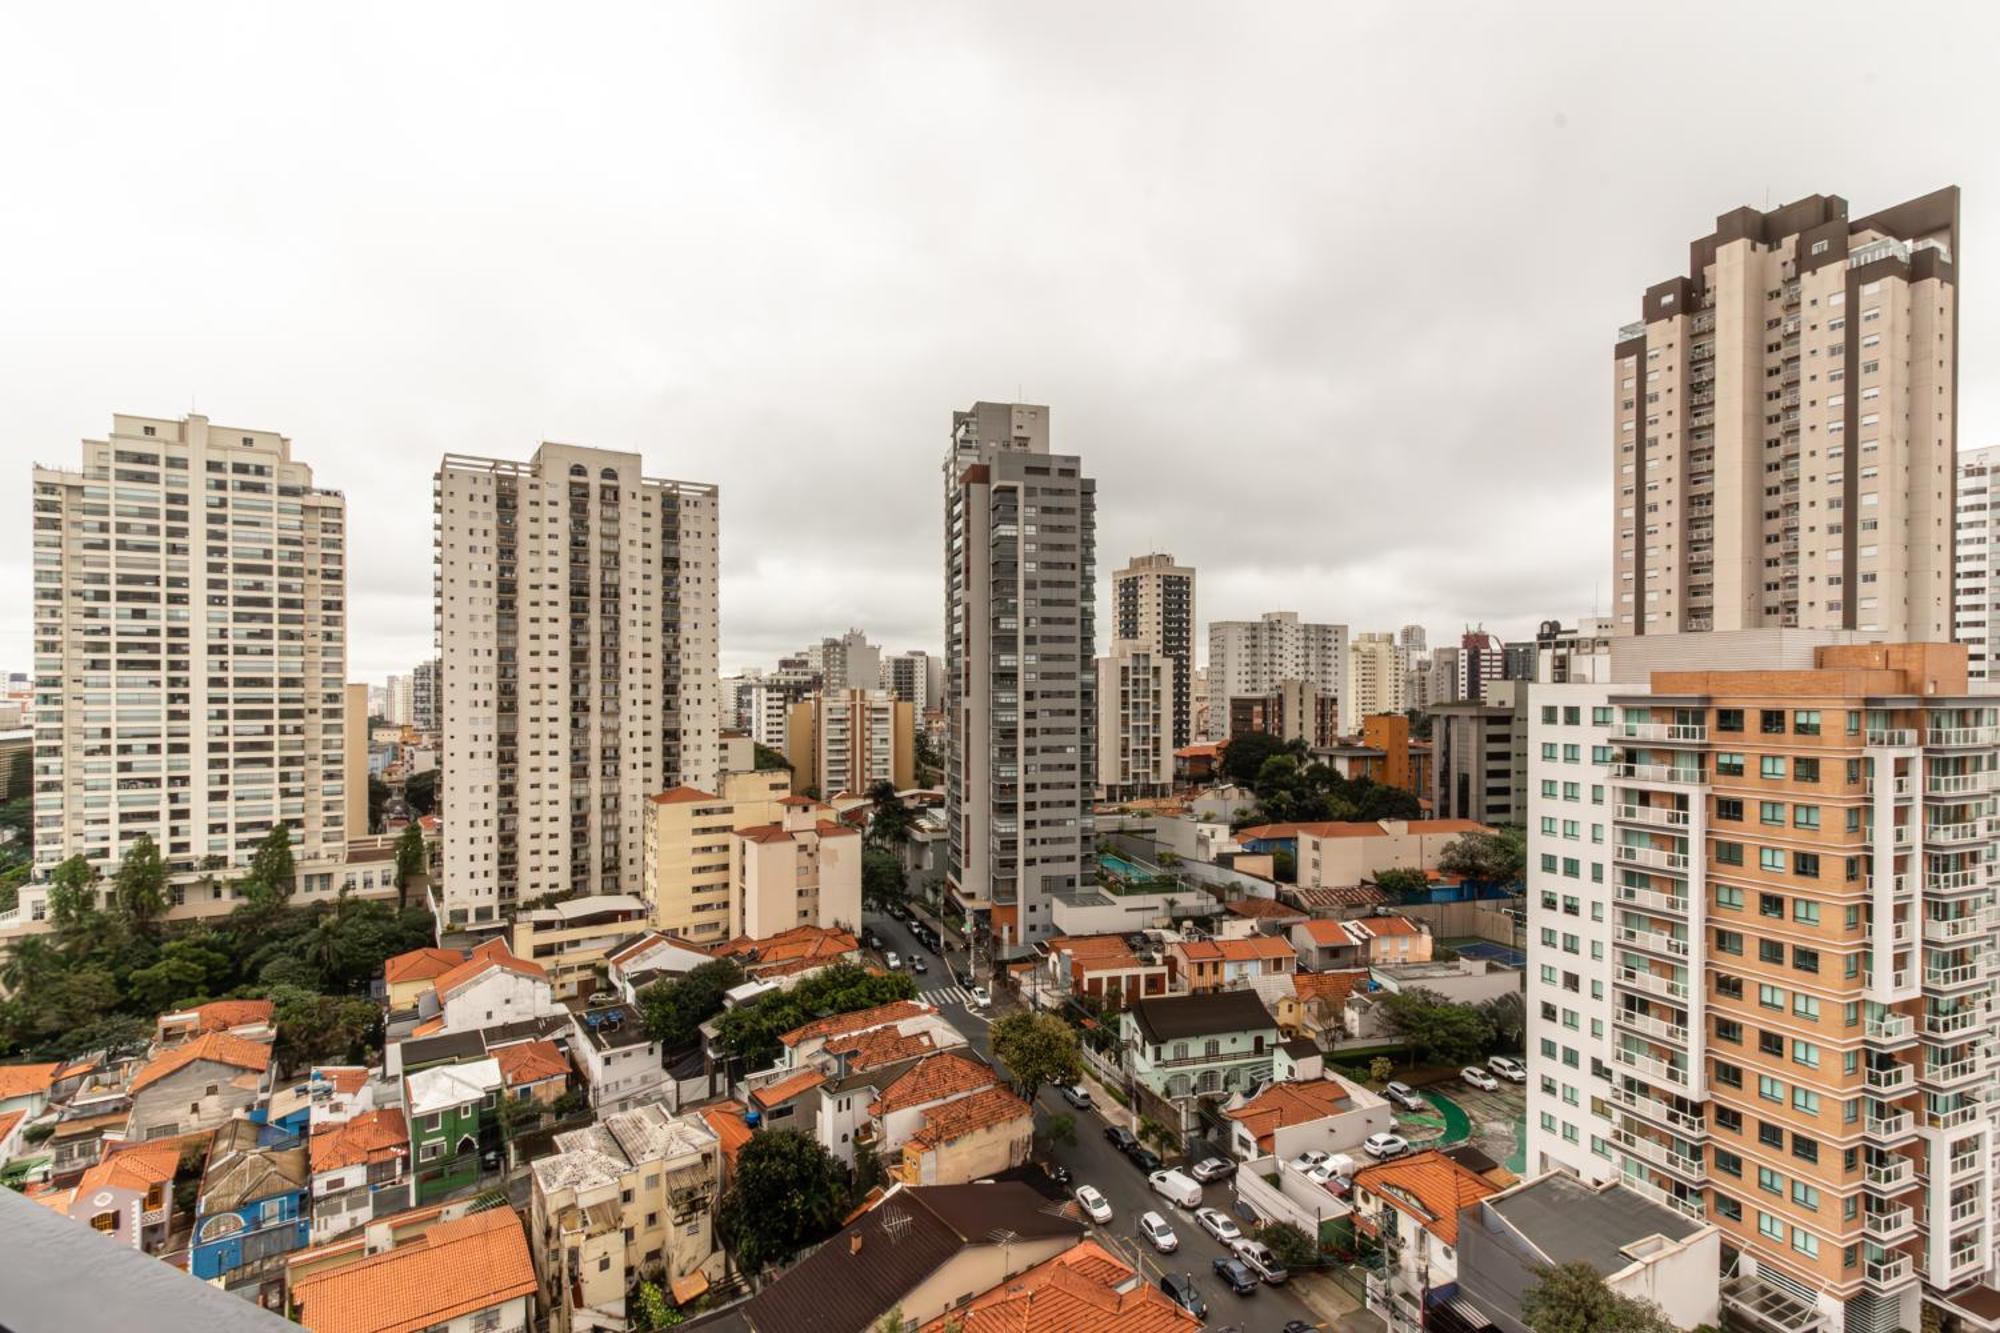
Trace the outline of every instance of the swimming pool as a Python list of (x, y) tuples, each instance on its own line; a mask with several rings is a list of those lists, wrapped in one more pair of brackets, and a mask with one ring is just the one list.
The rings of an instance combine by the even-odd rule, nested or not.
[(1145, 872), (1136, 864), (1114, 853), (1102, 852), (1098, 857), (1101, 868), (1130, 880), (1145, 879)]

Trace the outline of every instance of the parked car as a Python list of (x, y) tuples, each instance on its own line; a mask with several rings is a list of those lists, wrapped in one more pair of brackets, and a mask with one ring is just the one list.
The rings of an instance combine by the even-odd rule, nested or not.
[(1393, 1081), (1386, 1084), (1384, 1090), (1385, 1097), (1394, 1104), (1407, 1110), (1424, 1111), (1429, 1109), (1429, 1104), (1408, 1084), (1398, 1081)]
[(1279, 1333), (1318, 1333), (1319, 1326), (1302, 1320), (1295, 1319), (1287, 1321), (1282, 1327)]
[(1486, 1070), (1477, 1066), (1468, 1066), (1460, 1070), (1460, 1079), (1469, 1086), (1478, 1089), (1488, 1091), (1498, 1091), (1499, 1081)]
[(986, 1008), (990, 1003), (990, 995), (985, 987), (977, 985), (970, 986), (969, 1003), (974, 1008)]
[(1110, 1223), (1113, 1218), (1113, 1210), (1107, 1198), (1092, 1186), (1086, 1185), (1077, 1188), (1075, 1196), (1081, 1208), (1092, 1221), (1101, 1225)]
[(927, 964), (920, 956), (912, 955), (909, 961), (909, 969), (912, 973), (921, 974), (927, 974), (928, 970)]
[(1151, 944), (1149, 937), (1142, 932), (1136, 932), (1126, 935), (1125, 945), (1135, 953), (1142, 953), (1148, 950)]
[(1238, 1296), (1253, 1296), (1258, 1290), (1259, 1280), (1252, 1270), (1240, 1260), (1233, 1257), (1217, 1257), (1212, 1262), (1212, 1270)]
[(1128, 1158), (1144, 1173), (1151, 1174), (1159, 1171), (1163, 1165), (1162, 1160), (1155, 1151), (1137, 1144), (1127, 1152)]
[(1308, 1150), (1295, 1157), (1290, 1164), (1293, 1170), (1303, 1173), (1309, 1172), (1329, 1159), (1330, 1153), (1318, 1150)]
[(1227, 1178), (1234, 1175), (1237, 1169), (1236, 1163), (1227, 1159), (1213, 1157), (1203, 1160), (1192, 1167), (1190, 1173), (1195, 1180), (1204, 1183)]
[(1094, 1104), (1090, 1093), (1080, 1085), (1068, 1085), (1061, 1087), (1061, 1095), (1068, 1104), (1079, 1110), (1088, 1110), (1093, 1109)]
[(1489, 1058), (1488, 1067), (1496, 1074), (1510, 1082), (1523, 1083), (1527, 1080), (1527, 1072), (1524, 1065), (1515, 1057), (1504, 1055), (1496, 1055)]
[(1220, 1210), (1213, 1208), (1201, 1208), (1194, 1213), (1197, 1223), (1215, 1239), (1225, 1245), (1229, 1245), (1242, 1238), (1240, 1230), (1234, 1220)]
[(1154, 1192), (1184, 1208), (1191, 1209), (1199, 1207), (1202, 1200), (1202, 1188), (1194, 1179), (1177, 1170), (1156, 1170), (1148, 1174), (1148, 1185)]
[(885, 965), (891, 970), (899, 970), (902, 965), (899, 955), (893, 951), (887, 951), (884, 956)]
[(1400, 1135), (1389, 1133), (1379, 1133), (1369, 1137), (1362, 1145), (1363, 1151), (1378, 1160), (1385, 1160), (1406, 1154), (1409, 1150), (1409, 1142)]
[(1288, 1279), (1289, 1273), (1269, 1247), (1258, 1241), (1245, 1239), (1237, 1242), (1232, 1247), (1236, 1258), (1252, 1271), (1260, 1280), (1269, 1285), (1280, 1285)]
[(1178, 1248), (1178, 1238), (1163, 1217), (1156, 1212), (1148, 1211), (1141, 1216), (1138, 1223), (1138, 1232), (1159, 1253), (1170, 1253)]
[(1104, 1138), (1121, 1153), (1128, 1153), (1139, 1145), (1136, 1137), (1127, 1129), (1119, 1125), (1107, 1125), (1104, 1131)]
[(1350, 1155), (1342, 1153), (1331, 1156), (1304, 1174), (1314, 1184), (1325, 1185), (1334, 1181), (1351, 1178), (1355, 1167), (1354, 1159)]
[(1205, 1320), (1208, 1313), (1207, 1304), (1195, 1286), (1190, 1275), (1166, 1274), (1161, 1277), (1159, 1285), (1161, 1291), (1178, 1306), (1201, 1320)]

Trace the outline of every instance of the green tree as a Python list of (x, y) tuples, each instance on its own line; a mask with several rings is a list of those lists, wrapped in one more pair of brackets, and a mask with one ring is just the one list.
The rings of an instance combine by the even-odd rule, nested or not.
[(679, 1050), (696, 1041), (701, 1025), (723, 1010), (725, 992), (743, 983), (744, 971), (734, 959), (722, 958), (703, 963), (682, 976), (661, 980), (645, 988), (638, 996), (641, 1017), (648, 1036), (669, 1050)]
[(1525, 1046), (1526, 1032), (1525, 998), (1519, 991), (1512, 991), (1494, 997), (1479, 1006), (1481, 1012), (1493, 1030), (1493, 1044), (1502, 1051), (1520, 1050)]
[(1517, 826), (1505, 826), (1494, 832), (1478, 832), (1463, 834), (1445, 847), (1439, 856), (1438, 867), (1440, 872), (1481, 883), (1504, 884), (1519, 883), (1525, 874), (1526, 850), (1524, 830)]
[(755, 771), (771, 771), (780, 770), (791, 772), (793, 767), (789, 760), (779, 751), (757, 742), (753, 748), (754, 758)]
[(1392, 899), (1404, 902), (1427, 895), (1430, 887), (1428, 875), (1421, 868), (1398, 868), (1378, 869), (1372, 877), (1376, 887)]
[(166, 1012), (205, 1002), (210, 997), (206, 989), (207, 973), (199, 964), (183, 959), (163, 958), (146, 967), (133, 972), (127, 980), (126, 993), (137, 1006), (158, 1013)]
[(1281, 1222), (1273, 1222), (1252, 1229), (1251, 1236), (1268, 1247), (1287, 1269), (1303, 1269), (1317, 1266), (1320, 1258), (1318, 1245), (1314, 1238), (1296, 1226)]
[(1578, 1260), (1556, 1267), (1535, 1268), (1536, 1281), (1521, 1297), (1520, 1318), (1535, 1333), (1671, 1333), (1676, 1327), (1659, 1306), (1614, 1292), (1588, 1261)]
[(716, 1019), (717, 1043), (746, 1070), (767, 1068), (779, 1054), (781, 1035), (818, 1018), (857, 1011), (916, 996), (915, 979), (905, 972), (875, 974), (853, 964), (841, 964), (824, 969), (787, 990), (766, 994), (751, 1003), (730, 1008)]
[(1297, 864), (1296, 853), (1290, 848), (1280, 846), (1273, 849), (1273, 877), (1279, 883), (1296, 883), (1297, 875)]
[(64, 860), (52, 871), (47, 898), (48, 914), (58, 940), (67, 952), (103, 937), (104, 925), (98, 905), (99, 870), (79, 853)]
[(639, 1283), (637, 1304), (639, 1317), (637, 1328), (647, 1332), (670, 1329), (685, 1323), (685, 1316), (671, 1305), (660, 1283), (648, 1280)]
[(153, 932), (167, 908), (167, 873), (157, 846), (149, 835), (141, 835), (125, 852), (113, 880), (112, 901), (125, 927), (145, 933)]
[(422, 829), (413, 819), (394, 843), (394, 870), (399, 908), (407, 906), (408, 890), (413, 881), (427, 872), (428, 866), (427, 850)]
[(862, 875), (863, 901), (882, 906), (901, 901), (906, 895), (907, 885), (905, 873), (900, 857), (883, 845), (868, 846), (863, 852)]
[(390, 790), (386, 782), (380, 777), (371, 773), (367, 780), (367, 808), (368, 832), (378, 832), (382, 830), (384, 821), (384, 810), (390, 795)]
[(1377, 1056), (1370, 1061), (1368, 1068), (1368, 1081), (1379, 1085), (1386, 1083), (1392, 1079), (1394, 1072), (1394, 1062), (1387, 1057)]
[(1236, 785), (1254, 788), (1267, 760), (1273, 756), (1291, 750), (1295, 758), (1303, 758), (1306, 752), (1303, 741), (1294, 746), (1268, 733), (1248, 732), (1231, 738), (1223, 747), (1219, 770), (1222, 777)]
[(837, 1230), (847, 1195), (846, 1172), (819, 1143), (795, 1130), (764, 1131), (752, 1137), (739, 1153), (733, 1187), (721, 1198), (716, 1215), (716, 1225), (742, 1268), (753, 1273), (790, 1259), (800, 1248), (823, 1239)]
[(1488, 1018), (1476, 1008), (1447, 1001), (1434, 992), (1420, 988), (1385, 994), (1380, 1001), (1387, 1022), (1416, 1052), (1432, 1063), (1461, 1064), (1478, 1059), (1493, 1045), (1493, 1028)]
[(1050, 1116), (1042, 1125), (1041, 1134), (1046, 1144), (1052, 1147), (1061, 1146), (1074, 1147), (1077, 1141), (1076, 1120), (1074, 1115), (1066, 1112)]
[(866, 794), (870, 802), (870, 812), (867, 834), (870, 841), (880, 847), (895, 848), (909, 841), (916, 815), (902, 800), (892, 782), (881, 780), (871, 785)]
[(289, 825), (281, 822), (271, 827), (254, 852), (249, 872), (242, 884), (246, 899), (253, 907), (266, 911), (286, 905), (296, 888), (296, 868)]
[(405, 782), (404, 799), (415, 818), (435, 813), (441, 769), (433, 769), (413, 775)]
[(281, 1070), (287, 1071), (322, 1061), (350, 1062), (370, 1047), (379, 1025), (379, 1013), (369, 1000), (351, 996), (327, 996), (286, 984), (269, 988), (265, 996), (272, 1001), (277, 1035), (275, 1054)]
[(995, 1057), (1004, 1063), (1024, 1099), (1032, 1104), (1042, 1086), (1050, 1084), (1073, 1085), (1082, 1073), (1075, 1030), (1059, 1016), (1021, 1009), (994, 1022), (990, 1031), (990, 1046)]

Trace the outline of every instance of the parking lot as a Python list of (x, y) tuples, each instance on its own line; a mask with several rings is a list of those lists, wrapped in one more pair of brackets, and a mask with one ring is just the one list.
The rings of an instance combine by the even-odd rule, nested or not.
[(1502, 1081), (1495, 1092), (1472, 1088), (1456, 1077), (1420, 1089), (1436, 1105), (1435, 1113), (1397, 1112), (1401, 1130), (1415, 1148), (1455, 1146), (1458, 1142), (1470, 1142), (1494, 1160), (1519, 1172), (1525, 1125), (1525, 1085)]

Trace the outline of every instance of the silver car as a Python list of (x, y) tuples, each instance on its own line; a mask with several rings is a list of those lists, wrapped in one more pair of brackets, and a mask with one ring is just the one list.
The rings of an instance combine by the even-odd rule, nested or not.
[(1138, 1220), (1138, 1232), (1159, 1253), (1169, 1253), (1178, 1249), (1178, 1237), (1160, 1214), (1148, 1210)]

